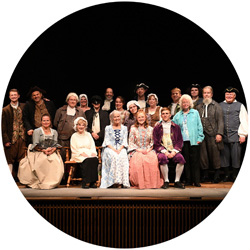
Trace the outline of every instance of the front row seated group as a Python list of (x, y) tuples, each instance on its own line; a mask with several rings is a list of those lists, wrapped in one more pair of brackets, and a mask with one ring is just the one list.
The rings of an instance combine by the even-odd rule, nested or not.
[[(185, 187), (180, 181), (181, 176), (185, 166), (185, 185), (191, 185), (200, 186), (199, 148), (198, 145), (204, 140), (203, 130), (198, 111), (191, 109), (192, 103), (188, 95), (183, 95), (180, 100), (181, 111), (175, 115), (172, 121), (170, 108), (161, 108), (161, 120), (153, 127), (149, 126), (146, 113), (140, 108), (136, 114), (135, 124), (131, 126), (129, 136), (127, 127), (122, 124), (120, 112), (116, 111), (111, 113), (111, 125), (106, 125), (104, 139), (102, 146), (102, 164), (101, 183), (100, 188), (118, 187), (146, 189), (151, 188), (163, 188), (165, 189), (169, 187), (169, 162), (176, 164), (175, 178), (174, 187), (184, 189)], [(51, 120), (49, 114), (43, 114), (41, 122), (42, 126), (34, 130), (33, 137), (33, 144), (30, 144), (27, 157), (20, 161), (18, 176), (20, 182), (33, 188), (46, 189), (50, 189), (59, 185), (64, 174), (64, 165), (61, 157), (56, 149), (58, 146), (57, 131), (51, 128)], [(74, 122), (74, 129), (76, 132), (70, 138), (71, 160), (79, 163), (83, 188), (97, 188), (96, 182), (98, 179), (98, 162), (96, 149), (94, 139), (88, 131), (87, 133), (88, 121), (83, 117), (78, 117)], [(132, 101), (136, 105), (140, 106), (136, 101)]]

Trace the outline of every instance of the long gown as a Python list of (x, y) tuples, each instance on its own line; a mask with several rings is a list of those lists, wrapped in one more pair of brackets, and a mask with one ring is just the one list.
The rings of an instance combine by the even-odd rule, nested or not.
[(45, 135), (41, 127), (34, 130), (33, 137), (33, 144), (29, 145), (26, 157), (21, 160), (19, 164), (18, 177), (21, 183), (35, 189), (51, 189), (57, 187), (60, 183), (64, 173), (64, 165), (60, 154), (56, 151), (52, 154), (48, 156), (42, 152), (34, 150), (37, 145), (41, 148), (55, 147), (59, 146), (57, 143), (57, 131), (52, 129), (51, 130), (51, 135)]
[(130, 132), (129, 139), (129, 145), (128, 149), (130, 158), (129, 179), (130, 179), (131, 187), (142, 189), (153, 188), (160, 188), (163, 184), (163, 180), (160, 175), (159, 165), (157, 156), (154, 150), (149, 151), (146, 155), (141, 152), (137, 152), (136, 149), (150, 149), (153, 145), (153, 138), (152, 136), (153, 128), (149, 126), (146, 128), (138, 128), (133, 125)]
[[(123, 184), (124, 187), (130, 187), (129, 178), (129, 164), (128, 159), (127, 152), (126, 148), (128, 147), (127, 140), (127, 127), (121, 125), (121, 129), (113, 129), (112, 125), (110, 125), (105, 127), (105, 134), (104, 141), (102, 147), (103, 147), (102, 156), (102, 173), (101, 184), (100, 188), (106, 188), (111, 186), (114, 184)], [(118, 154), (107, 146), (110, 145), (117, 149), (118, 149), (123, 145), (124, 147), (119, 154)]]

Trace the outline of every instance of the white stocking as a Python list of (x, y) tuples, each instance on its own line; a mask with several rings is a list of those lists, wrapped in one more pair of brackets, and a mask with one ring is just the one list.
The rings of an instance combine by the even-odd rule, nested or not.
[(178, 163), (176, 166), (176, 175), (175, 182), (181, 181), (180, 180), (180, 178), (182, 174), (184, 168), (184, 164), (182, 164)]
[(160, 165), (161, 172), (163, 176), (164, 180), (164, 182), (169, 182), (168, 175), (169, 169), (168, 168), (168, 164), (163, 164), (165, 165)]

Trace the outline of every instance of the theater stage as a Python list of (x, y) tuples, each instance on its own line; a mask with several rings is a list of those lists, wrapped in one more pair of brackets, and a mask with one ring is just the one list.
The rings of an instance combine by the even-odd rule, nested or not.
[(68, 188), (61, 186), (55, 189), (49, 190), (37, 190), (29, 188), (25, 188), (24, 186), (19, 186), (20, 190), (27, 199), (31, 199), (54, 198), (60, 199), (69, 198), (89, 198), (96, 199), (113, 198), (118, 199), (133, 198), (131, 199), (141, 198), (170, 199), (168, 198), (183, 199), (189, 198), (206, 199), (214, 199), (218, 198), (222, 199), (226, 196), (232, 185), (232, 183), (220, 183), (218, 184), (201, 184), (201, 187), (196, 187), (188, 186), (184, 189), (180, 189), (174, 188), (170, 183), (170, 188), (165, 190), (163, 189), (146, 189), (142, 190), (131, 188), (127, 188), (117, 189), (113, 188), (103, 189), (99, 188), (95, 189), (82, 189), (80, 185), (75, 185)]
[(49, 190), (36, 190), (19, 186), (20, 190), (29, 202), (38, 213), (53, 225), (62, 231), (80, 240), (100, 246), (119, 248), (131, 248), (148, 246), (167, 241), (176, 237), (190, 230), (210, 215), (217, 207), (227, 194), (233, 183), (220, 183), (218, 184), (202, 184), (202, 188), (188, 186), (183, 190), (172, 187), (166, 190), (160, 189), (149, 189), (141, 190), (129, 188), (130, 189), (82, 189), (79, 185), (68, 188), (61, 186), (55, 189)]

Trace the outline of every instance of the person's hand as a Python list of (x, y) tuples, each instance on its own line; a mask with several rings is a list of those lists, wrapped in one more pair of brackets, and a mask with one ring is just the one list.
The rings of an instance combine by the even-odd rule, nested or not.
[(168, 159), (169, 157), (170, 159), (174, 157), (176, 154), (176, 153), (177, 152), (173, 151), (168, 155)]
[(219, 135), (216, 135), (215, 141), (218, 143), (222, 141), (222, 136), (218, 134)]
[(92, 135), (92, 137), (96, 140), (98, 140), (99, 139), (99, 135), (93, 132)]
[(30, 137), (32, 135), (34, 130), (30, 129), (32, 130), (28, 130), (27, 133)]
[(242, 136), (240, 136), (239, 139), (240, 144), (244, 143), (246, 139), (246, 137)]
[(85, 157), (89, 157), (88, 156), (84, 151), (81, 155), (81, 156)]
[(10, 147), (11, 146), (11, 142), (7, 142), (6, 144), (5, 142), (5, 147)]
[(197, 141), (198, 146), (200, 144), (202, 143), (199, 141)]

